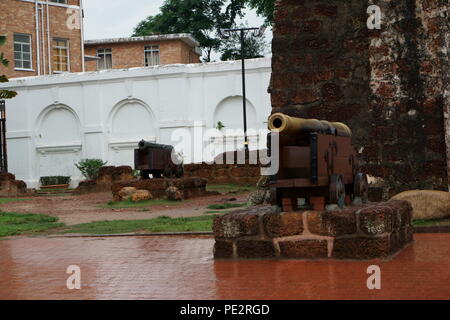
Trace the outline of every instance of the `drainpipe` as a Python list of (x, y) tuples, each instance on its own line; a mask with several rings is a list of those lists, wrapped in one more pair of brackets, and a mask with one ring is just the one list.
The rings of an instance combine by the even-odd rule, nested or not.
[(36, 53), (37, 67), (38, 75), (41, 75), (41, 70), (40, 51), (40, 44), (39, 25), (39, 17), (38, 4), (38, 0), (35, 0), (35, 7), (36, 29)]
[(50, 23), (49, 18), (50, 20), (49, 9), (49, 0), (46, 0), (46, 4), (47, 22), (47, 34), (48, 58), (48, 68), (49, 74), (52, 74), (52, 65), (51, 48), (51, 44), (50, 27)]
[(44, 11), (43, 4), (41, 4), (40, 7), (41, 28), (42, 44), (42, 52), (43, 70), (43, 74), (45, 75), (47, 71), (46, 64), (47, 63), (45, 45), (45, 38), (44, 19)]
[(81, 41), (81, 54), (82, 68), (82, 72), (85, 72), (85, 63), (84, 58), (85, 54), (84, 43), (84, 17), (83, 0), (81, 0), (79, 1), (80, 11), (80, 23)]

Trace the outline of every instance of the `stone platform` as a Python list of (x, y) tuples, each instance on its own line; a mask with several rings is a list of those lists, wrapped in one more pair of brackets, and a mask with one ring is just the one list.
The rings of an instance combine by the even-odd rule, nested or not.
[(261, 258), (332, 259), (362, 259), (385, 258), (398, 252), (413, 240), (412, 213), (412, 206), (407, 201), (388, 201), (390, 202), (371, 204), (360, 207), (351, 207), (337, 211), (315, 211), (281, 212), (278, 207), (270, 206), (261, 206), (235, 211), (215, 219), (214, 224), (215, 243), (214, 252), (215, 259)]
[(166, 191), (169, 187), (173, 187), (177, 188), (181, 195), (181, 199), (186, 199), (215, 194), (215, 192), (209, 192), (206, 190), (207, 180), (198, 178), (181, 178), (179, 179), (157, 179), (135, 180), (124, 183), (117, 183), (111, 186), (111, 190), (113, 194), (114, 201), (120, 201), (121, 199), (119, 192), (126, 187), (132, 187), (138, 190), (146, 190), (150, 192), (154, 199), (162, 199), (166, 198)]

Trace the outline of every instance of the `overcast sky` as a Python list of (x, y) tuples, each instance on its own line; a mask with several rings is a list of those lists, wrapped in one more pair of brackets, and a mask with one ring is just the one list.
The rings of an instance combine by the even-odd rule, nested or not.
[[(159, 13), (159, 9), (165, 0), (84, 0), (85, 22), (85, 40), (108, 38), (127, 37), (131, 36), (136, 25), (147, 17)], [(264, 18), (260, 17), (252, 10), (247, 10), (246, 16), (240, 22), (247, 22), (249, 26), (257, 27), (263, 24)], [(272, 36), (271, 30), (266, 30), (266, 42), (270, 43)], [(213, 60), (218, 60), (219, 56), (216, 52), (212, 54)], [(268, 44), (267, 53), (271, 50)], [(104, 5), (107, 1), (107, 6)]]
[[(162, 4), (164, 0), (84, 0), (85, 18), (85, 36), (86, 40), (120, 37), (127, 37), (132, 35), (135, 26), (142, 20), (148, 16), (159, 13), (159, 8)], [(251, 26), (258, 26), (262, 24), (264, 19), (256, 15), (253, 11), (249, 11), (244, 19)]]

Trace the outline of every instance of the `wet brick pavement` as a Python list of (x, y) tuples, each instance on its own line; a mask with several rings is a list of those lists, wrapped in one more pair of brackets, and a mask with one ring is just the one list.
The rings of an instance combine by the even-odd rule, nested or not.
[[(213, 261), (212, 256), (213, 239), (205, 236), (189, 237), (126, 237), (104, 238), (24, 238), (0, 241), (0, 299), (193, 299), (197, 300), (210, 299), (450, 299), (450, 234), (416, 234), (414, 243), (390, 261), (307, 261), (292, 260), (246, 261)], [(382, 290), (371, 291), (366, 288), (367, 267), (373, 264), (380, 265), (382, 274)], [(68, 290), (66, 286), (68, 265), (78, 265), (81, 269), (82, 290)]]

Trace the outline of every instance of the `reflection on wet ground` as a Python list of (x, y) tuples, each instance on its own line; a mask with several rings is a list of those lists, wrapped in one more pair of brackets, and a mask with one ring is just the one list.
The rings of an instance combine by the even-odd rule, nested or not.
[[(310, 261), (288, 260), (248, 261), (213, 261), (212, 256), (213, 239), (209, 237), (129, 237), (107, 238), (24, 238), (0, 241), (0, 299), (221, 299), (450, 299), (450, 234), (416, 234), (414, 243), (390, 261)], [(380, 265), (382, 274), (382, 289), (373, 291), (367, 289), (367, 267), (374, 264)], [(82, 290), (69, 290), (66, 285), (67, 277), (66, 270), (69, 265), (78, 265), (81, 269)]]

